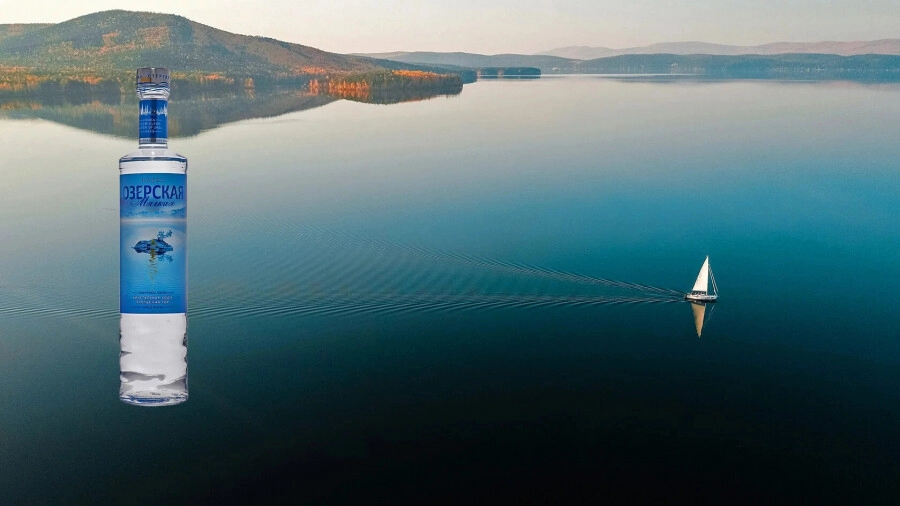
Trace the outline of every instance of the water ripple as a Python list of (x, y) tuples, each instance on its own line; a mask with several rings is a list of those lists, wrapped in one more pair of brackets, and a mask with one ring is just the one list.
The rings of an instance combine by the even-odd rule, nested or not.
[(218, 304), (203, 303), (191, 307), (191, 318), (303, 316), (330, 316), (356, 314), (391, 314), (421, 312), (460, 312), (480, 310), (529, 309), (561, 307), (595, 306), (625, 304), (658, 304), (683, 302), (682, 298), (668, 297), (616, 297), (588, 296), (580, 297), (503, 294), (480, 295), (419, 293), (415, 294), (368, 293), (343, 296), (317, 297), (270, 300), (253, 304), (236, 304), (231, 301), (222, 301)]
[[(226, 220), (228, 231), (205, 230), (211, 237), (251, 235), (255, 240), (230, 244), (228, 249), (203, 245), (192, 255), (192, 261), (210, 262), (214, 265), (238, 266), (232, 259), (245, 253), (242, 248), (255, 259), (228, 271), (217, 271), (200, 279), (192, 279), (189, 300), (191, 318), (309, 316), (364, 314), (404, 314), (418, 312), (450, 312), (495, 311), (610, 305), (671, 303), (683, 301), (683, 291), (591, 276), (524, 263), (403, 244), (315, 226), (297, 224), (277, 215), (243, 216)], [(70, 290), (47, 287), (0, 287), (0, 315), (88, 319), (101, 319), (117, 316), (116, 292), (106, 284)]]

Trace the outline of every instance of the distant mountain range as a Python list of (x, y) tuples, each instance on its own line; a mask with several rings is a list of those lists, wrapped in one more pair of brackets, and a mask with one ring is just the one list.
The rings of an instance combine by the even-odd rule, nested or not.
[(711, 55), (765, 55), (788, 54), (831, 54), (845, 56), (872, 54), (900, 55), (900, 39), (885, 39), (872, 41), (841, 42), (831, 41), (808, 43), (779, 42), (753, 46), (722, 45), (703, 42), (678, 42), (660, 43), (647, 46), (618, 49), (602, 47), (576, 46), (563, 47), (538, 53), (538, 55), (556, 56), (569, 59), (586, 60), (631, 54), (665, 54), (688, 55), (698, 54)]
[(378, 53), (354, 54), (358, 56), (362, 56), (411, 64), (434, 65), (443, 65), (467, 68), (500, 67), (534, 67), (543, 69), (557, 67), (570, 67), (575, 60), (568, 58), (553, 56), (513, 54), (484, 55), (475, 53), (453, 52), (392, 52), (390, 53)]
[[(869, 54), (846, 56), (833, 54), (803, 53), (722, 55), (695, 53), (686, 54), (656, 53), (626, 54), (585, 60), (547, 55), (486, 55), (462, 53), (399, 52), (371, 54), (367, 56), (393, 60), (409, 64), (456, 66), (462, 68), (480, 68), (498, 66), (534, 67), (546, 74), (558, 73), (625, 74), (671, 74), (725, 78), (774, 79), (831, 79), (900, 81), (900, 54)], [(688, 51), (688, 46), (682, 46), (682, 50)], [(703, 48), (694, 46), (698, 50)]]
[[(564, 47), (532, 55), (512, 54), (487, 55), (457, 52), (419, 52), (359, 53), (355, 55), (421, 65), (445, 65), (466, 68), (477, 68), (499, 66), (535, 67), (546, 73), (597, 73), (599, 68), (607, 68), (594, 60), (605, 58), (646, 55), (693, 56), (719, 56), (742, 57), (764, 56), (773, 57), (772, 64), (786, 61), (787, 55), (820, 55), (831, 64), (838, 64), (835, 60), (825, 56), (860, 57), (867, 55), (900, 56), (900, 39), (886, 39), (873, 41), (797, 43), (781, 42), (755, 46), (740, 46), (693, 42), (660, 43), (647, 46), (621, 49), (581, 46)], [(893, 59), (869, 58), (847, 61), (854, 65), (863, 61), (875, 64), (886, 63), (893, 65)], [(623, 68), (641, 68), (640, 60), (634, 60), (635, 65), (623, 64), (626, 60), (616, 60), (613, 64)], [(806, 64), (815, 64), (815, 58), (800, 58)], [(670, 58), (669, 64), (678, 67), (684, 63)], [(715, 60), (718, 65), (726, 65), (726, 60)], [(756, 63), (766, 60), (758, 58), (751, 58)], [(705, 64), (714, 61), (706, 58)], [(728, 65), (736, 63), (740, 60), (733, 60)]]

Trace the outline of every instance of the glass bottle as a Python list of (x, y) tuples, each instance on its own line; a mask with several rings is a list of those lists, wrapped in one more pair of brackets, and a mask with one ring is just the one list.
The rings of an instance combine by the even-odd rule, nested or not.
[(140, 107), (138, 149), (119, 159), (120, 190), (120, 399), (131, 404), (156, 406), (178, 404), (187, 400), (186, 328), (187, 296), (187, 159), (168, 149), (168, 100), (170, 88), (169, 72), (166, 68), (150, 67), (137, 69), (137, 91)]

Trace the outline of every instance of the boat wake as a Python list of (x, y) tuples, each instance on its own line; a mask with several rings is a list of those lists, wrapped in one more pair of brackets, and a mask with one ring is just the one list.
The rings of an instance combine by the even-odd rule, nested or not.
[[(306, 239), (331, 242), (342, 247), (354, 248), (365, 247), (384, 253), (416, 256), (425, 259), (444, 262), (450, 262), (498, 271), (578, 283), (603, 286), (663, 295), (684, 296), (684, 291), (614, 280), (546, 268), (525, 264), (413, 246), (382, 240), (370, 238), (344, 232), (304, 225), (294, 225), (297, 235)], [(278, 223), (279, 230), (285, 224)]]
[(607, 297), (598, 296), (594, 297), (534, 296), (508, 294), (473, 295), (457, 294), (440, 295), (430, 294), (384, 294), (373, 293), (326, 297), (305, 297), (301, 295), (296, 298), (272, 300), (254, 304), (236, 302), (228, 304), (206, 305), (191, 309), (191, 318), (236, 317), (261, 317), (295, 315), (338, 315), (374, 313), (380, 314), (420, 312), (488, 310), (642, 304), (681, 303), (682, 300), (673, 298)]
[(289, 223), (267, 216), (246, 224), (247, 229), (264, 236), (263, 242), (287, 248), (294, 254), (272, 251), (270, 262), (256, 262), (251, 270), (243, 272), (247, 279), (205, 285), (200, 292), (192, 288), (190, 315), (199, 318), (226, 316), (324, 315), (445, 311), (459, 311), (670, 303), (683, 302), (684, 292), (642, 284), (607, 279), (531, 265), (413, 246), (322, 228)]

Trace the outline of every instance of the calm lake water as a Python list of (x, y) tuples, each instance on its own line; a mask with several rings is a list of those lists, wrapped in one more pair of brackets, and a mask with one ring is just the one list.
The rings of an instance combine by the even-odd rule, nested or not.
[[(470, 83), (459, 96), (390, 105), (337, 101), (275, 116), (231, 122), (169, 143), (189, 160), (189, 278), (188, 355), (189, 401), (176, 407), (140, 408), (119, 402), (117, 162), (137, 141), (29, 117), (0, 119), (0, 217), (0, 491), (9, 504), (160, 502), (195, 503), (274, 498), (320, 503), (549, 503), (656, 500), (770, 503), (896, 503), (900, 488), (900, 86), (841, 83), (647, 81), (582, 76)], [(680, 300), (709, 254), (721, 295), (698, 338), (690, 305)]]

